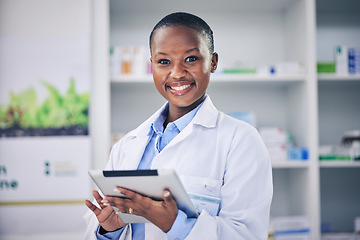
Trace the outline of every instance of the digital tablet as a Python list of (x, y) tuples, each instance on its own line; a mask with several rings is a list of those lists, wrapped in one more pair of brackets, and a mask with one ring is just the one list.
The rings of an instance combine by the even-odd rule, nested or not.
[[(123, 187), (156, 200), (162, 200), (163, 190), (168, 189), (177, 203), (179, 209), (186, 213), (188, 217), (197, 217), (198, 214), (193, 204), (174, 169), (159, 169), (157, 170), (124, 170), (120, 171), (114, 170), (115, 171), (99, 170), (90, 170), (89, 173), (93, 180), (104, 195), (112, 196), (125, 197), (121, 193), (115, 192), (114, 189), (118, 187)], [(119, 216), (124, 223), (144, 223), (149, 221), (143, 217), (134, 215), (135, 214), (120, 213)]]

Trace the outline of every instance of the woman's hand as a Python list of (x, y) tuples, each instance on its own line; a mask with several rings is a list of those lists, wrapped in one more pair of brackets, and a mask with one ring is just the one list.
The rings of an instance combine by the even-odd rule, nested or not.
[(93, 204), (93, 203), (88, 200), (86, 200), (86, 204), (89, 209), (93, 211), (97, 218), (102, 228), (107, 231), (114, 231), (119, 229), (125, 226), (126, 224), (121, 221), (121, 220), (110, 205), (105, 203), (105, 205), (103, 199), (98, 192), (99, 191), (93, 190), (93, 195), (100, 207), (101, 208), (99, 208)]
[(103, 203), (109, 204), (118, 208), (119, 212), (135, 214), (144, 217), (158, 227), (164, 232), (168, 232), (171, 228), (177, 216), (178, 210), (177, 204), (168, 190), (164, 190), (162, 197), (163, 199), (159, 201), (154, 200), (150, 198), (136, 193), (130, 190), (119, 187), (118, 186), (117, 191), (121, 192), (126, 198), (111, 197), (107, 196), (104, 198)]

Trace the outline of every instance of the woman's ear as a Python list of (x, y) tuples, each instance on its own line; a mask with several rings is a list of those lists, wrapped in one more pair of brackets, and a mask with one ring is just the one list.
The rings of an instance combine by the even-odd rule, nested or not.
[(218, 55), (215, 51), (212, 55), (211, 64), (211, 73), (214, 73), (217, 67), (218, 63)]

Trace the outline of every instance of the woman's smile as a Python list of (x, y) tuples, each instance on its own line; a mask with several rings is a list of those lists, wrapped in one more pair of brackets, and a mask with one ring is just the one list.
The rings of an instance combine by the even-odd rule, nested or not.
[(174, 82), (170, 84), (166, 84), (166, 87), (167, 89), (170, 93), (175, 95), (178, 96), (184, 95), (190, 91), (195, 85), (194, 83), (190, 83), (187, 81), (181, 81), (179, 82)]

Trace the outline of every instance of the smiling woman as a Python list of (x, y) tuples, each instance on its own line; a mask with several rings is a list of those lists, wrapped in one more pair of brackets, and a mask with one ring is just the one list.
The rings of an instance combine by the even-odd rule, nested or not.
[(151, 59), (153, 70), (153, 76), (155, 85), (160, 94), (169, 102), (169, 113), (165, 123), (174, 121), (192, 110), (204, 100), (206, 90), (209, 82), (211, 69), (216, 69), (218, 59), (216, 53), (211, 54), (208, 49), (207, 43), (199, 32), (191, 28), (180, 25), (164, 27), (156, 30), (156, 32), (152, 37), (152, 41)]
[[(265, 146), (255, 128), (244, 122), (230, 117), (217, 110), (206, 93), (211, 73), (215, 72), (218, 62), (218, 55), (214, 50), (212, 30), (203, 20), (196, 16), (186, 13), (173, 13), (162, 19), (154, 28), (150, 36), (151, 61), (153, 69), (153, 78), (156, 89), (168, 101), (165, 105), (136, 129), (130, 132), (114, 145), (106, 170), (158, 169), (163, 168), (174, 169), (180, 177), (185, 188), (199, 214), (198, 218), (189, 216), (179, 208), (171, 193), (165, 188), (161, 200), (155, 200), (120, 186), (114, 190), (122, 193), (126, 198), (100, 195), (97, 191), (93, 192), (95, 204), (87, 200), (86, 204), (90, 210), (86, 217), (89, 221), (86, 239), (251, 239), (267, 239), (270, 207), (272, 196), (272, 180), (270, 159)], [(116, 213), (136, 214), (146, 218), (149, 223), (125, 223)]]
[(171, 14), (162, 19), (154, 28), (150, 36), (151, 61), (153, 70), (153, 76), (155, 85), (160, 94), (169, 102), (169, 113), (164, 125), (179, 118), (195, 108), (204, 100), (206, 90), (208, 86), (210, 77), (210, 73), (215, 71), (218, 61), (218, 54), (214, 52), (213, 35), (212, 31), (208, 25), (202, 20), (193, 15), (178, 14)]

